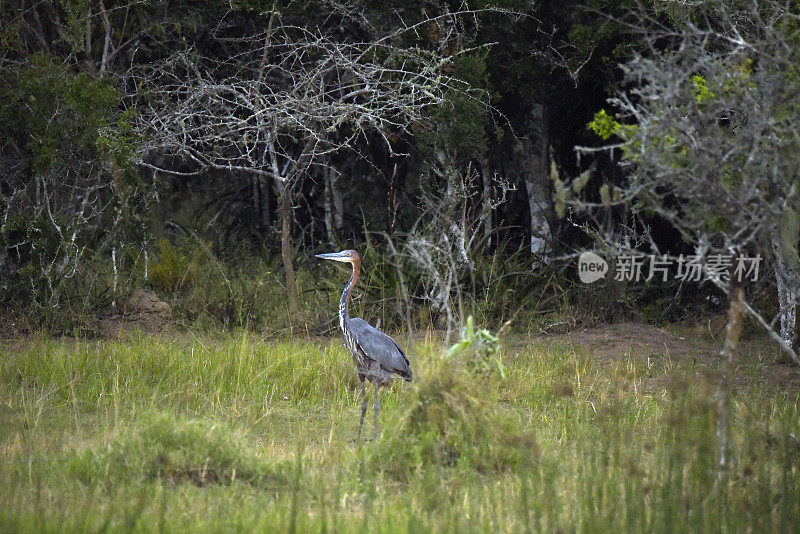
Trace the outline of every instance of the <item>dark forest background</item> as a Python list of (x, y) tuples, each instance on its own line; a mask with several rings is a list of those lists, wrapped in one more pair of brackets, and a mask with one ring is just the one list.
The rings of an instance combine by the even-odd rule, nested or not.
[[(10, 331), (93, 332), (99, 318), (122, 314), (129, 294), (146, 287), (171, 305), (176, 318), (185, 324), (319, 332), (335, 328), (333, 303), (347, 275), (313, 258), (316, 253), (355, 247), (362, 255), (364, 268), (353, 311), (389, 329), (454, 328), (468, 315), (496, 331), (503, 323), (525, 331), (628, 318), (658, 322), (698, 319), (725, 311), (725, 293), (708, 283), (602, 281), (590, 286), (579, 283), (573, 254), (584, 247), (602, 250), (608, 235), (626, 235), (646, 253), (653, 251), (644, 230), (661, 249), (675, 255), (693, 250), (677, 230), (656, 212), (634, 214), (626, 203), (586, 210), (564, 200), (564, 186), (585, 204), (602, 203), (602, 184), (625, 185), (627, 174), (614, 150), (578, 154), (576, 147), (604, 147), (609, 141), (587, 126), (615, 93), (631, 86), (620, 65), (653, 50), (640, 28), (644, 16), (664, 29), (716, 23), (702, 7), (677, 2), (581, 1), (412, 2), (227, 0), (217, 1), (16, 0), (0, 6), (0, 299)], [(760, 283), (750, 289), (755, 307), (773, 315), (778, 310), (773, 278), (766, 267)], [(667, 51), (675, 44), (666, 37), (655, 45)], [(368, 97), (343, 95), (355, 86)]]

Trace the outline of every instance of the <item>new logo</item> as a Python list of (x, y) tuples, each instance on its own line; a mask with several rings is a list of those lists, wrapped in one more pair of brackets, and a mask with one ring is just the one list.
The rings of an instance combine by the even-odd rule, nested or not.
[(604, 278), (609, 269), (608, 263), (601, 256), (589, 251), (584, 251), (580, 256), (578, 262), (578, 274), (581, 281), (588, 284)]

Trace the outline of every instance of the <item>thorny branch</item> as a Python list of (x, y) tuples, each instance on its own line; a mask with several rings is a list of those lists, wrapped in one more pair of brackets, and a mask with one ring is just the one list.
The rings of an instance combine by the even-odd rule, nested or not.
[[(392, 154), (395, 145), (392, 140), (426, 124), (426, 113), (432, 106), (444, 104), (450, 91), (471, 92), (468, 86), (444, 72), (454, 57), (416, 47), (403, 47), (386, 37), (370, 42), (344, 42), (319, 31), (285, 24), (278, 13), (271, 13), (266, 33), (235, 39), (225, 37), (225, 44), (234, 52), (224, 60), (203, 57), (198, 50), (183, 51), (146, 70), (131, 73), (132, 86), (146, 88), (146, 98), (139, 98), (142, 110), (139, 126), (145, 137), (144, 160), (152, 166), (151, 154), (178, 156), (194, 170), (211, 168), (249, 171), (284, 183), (289, 178), (279, 170), (302, 158), (315, 165), (321, 157), (352, 148), (372, 134), (380, 136)], [(262, 48), (251, 47), (253, 40), (265, 43)]]

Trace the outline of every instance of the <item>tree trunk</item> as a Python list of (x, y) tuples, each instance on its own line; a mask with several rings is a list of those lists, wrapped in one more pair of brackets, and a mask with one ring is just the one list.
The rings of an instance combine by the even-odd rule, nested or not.
[(777, 258), (775, 270), (779, 302), (780, 324), (780, 336), (795, 349), (797, 345), (796, 332), (796, 305), (786, 271), (786, 267), (780, 258)]
[(102, 58), (99, 71), (101, 77), (107, 69), (111, 43), (112, 30), (109, 18), (102, 0), (99, 0), (100, 12), (105, 34)]
[(796, 251), (797, 233), (792, 228), (791, 222), (780, 229), (773, 228), (771, 243), (775, 259), (775, 272), (778, 294), (780, 321), (780, 335), (793, 349), (797, 350), (796, 309), (796, 296), (800, 287), (800, 278), (798, 274), (797, 267), (792, 260), (792, 246)]
[(343, 224), (343, 199), (341, 191), (337, 185), (337, 176), (331, 176), (331, 189), (334, 214), (334, 227), (337, 231), (341, 231)]
[(484, 237), (486, 241), (486, 246), (487, 250), (491, 249), (491, 241), (493, 229), (493, 200), (491, 182), (488, 159), (481, 160), (481, 173), (483, 184), (483, 197), (484, 223)]
[(293, 319), (299, 319), (299, 309), (297, 297), (297, 290), (293, 266), (292, 253), (292, 241), (291, 236), (292, 218), (291, 205), (292, 183), (285, 184), (276, 184), (278, 190), (281, 219), (281, 255), (285, 273), (286, 286), (287, 296), (290, 314)]
[(326, 232), (329, 244), (332, 247), (336, 247), (336, 243), (334, 231), (334, 226), (332, 204), (332, 191), (333, 187), (332, 182), (332, 171), (328, 168), (324, 168), (323, 170), (325, 190), (324, 191), (324, 217)]
[[(719, 451), (719, 459), (718, 466), (721, 472), (727, 469), (730, 463), (729, 436), (729, 416), (730, 404), (731, 376), (742, 327), (742, 314), (744, 310), (744, 275), (734, 276), (731, 268), (731, 279), (729, 287), (729, 304), (728, 321), (726, 331), (726, 336), (721, 353), (721, 359), (720, 374), (717, 392), (717, 432)], [(733, 264), (737, 264), (736, 257)]]
[(549, 222), (553, 210), (549, 179), (549, 160), (548, 145), (543, 106), (536, 104), (533, 108), (529, 121), (529, 133), (528, 138), (520, 140), (515, 148), (520, 174), (524, 177), (528, 197), (530, 217), (530, 247), (531, 253), (539, 255), (546, 255), (550, 249), (551, 231)]

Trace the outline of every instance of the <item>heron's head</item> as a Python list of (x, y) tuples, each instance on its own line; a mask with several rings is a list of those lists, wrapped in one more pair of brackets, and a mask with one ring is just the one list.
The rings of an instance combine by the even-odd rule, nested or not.
[(355, 264), (360, 264), (360, 257), (357, 251), (353, 250), (346, 250), (344, 251), (331, 253), (319, 254), (315, 256), (318, 258)]

